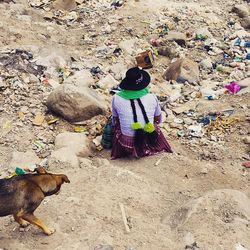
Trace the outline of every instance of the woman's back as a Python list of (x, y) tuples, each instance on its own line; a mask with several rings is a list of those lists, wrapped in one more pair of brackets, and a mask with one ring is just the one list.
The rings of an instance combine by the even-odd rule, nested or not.
[[(120, 125), (122, 134), (129, 136), (134, 136), (135, 131), (131, 128), (131, 124), (134, 122), (133, 118), (133, 114), (130, 102), (130, 100), (127, 100), (117, 95), (115, 95), (114, 97), (113, 95), (112, 106), (112, 113), (114, 117), (119, 117)], [(151, 123), (154, 123), (154, 117), (156, 116), (160, 116), (161, 114), (161, 110), (157, 99), (155, 95), (151, 94), (148, 94), (140, 98), (143, 104), (147, 114), (148, 118)], [(145, 121), (143, 117), (142, 112), (139, 106), (137, 101), (135, 99), (135, 104), (138, 121), (144, 126), (145, 125)]]

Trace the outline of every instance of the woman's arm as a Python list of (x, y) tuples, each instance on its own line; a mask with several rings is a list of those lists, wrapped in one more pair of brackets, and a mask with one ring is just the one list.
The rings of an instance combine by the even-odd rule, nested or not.
[(157, 115), (159, 116), (154, 116), (154, 123), (159, 124), (161, 123), (161, 115)]
[(162, 120), (162, 116), (161, 113), (162, 113), (159, 102), (156, 96), (155, 97), (156, 101), (156, 105), (154, 117), (154, 123), (159, 124), (160, 124)]

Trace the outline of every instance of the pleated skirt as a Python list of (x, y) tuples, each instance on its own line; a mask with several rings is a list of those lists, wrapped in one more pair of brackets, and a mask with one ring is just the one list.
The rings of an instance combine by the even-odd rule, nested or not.
[(134, 137), (127, 136), (122, 134), (119, 123), (118, 125), (115, 126), (113, 133), (113, 144), (111, 154), (111, 159), (115, 159), (119, 158), (130, 157), (140, 158), (145, 156), (149, 156), (159, 154), (165, 152), (171, 153), (173, 152), (169, 144), (160, 129), (156, 124), (155, 127), (158, 134), (158, 139), (156, 145), (152, 146), (146, 138), (139, 147), (135, 147), (134, 142)]

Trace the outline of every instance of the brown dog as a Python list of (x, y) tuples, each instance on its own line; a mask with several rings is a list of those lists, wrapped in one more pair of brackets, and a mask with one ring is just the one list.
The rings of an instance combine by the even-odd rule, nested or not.
[(36, 209), (41, 203), (45, 197), (50, 195), (57, 194), (60, 190), (61, 186), (64, 182), (69, 183), (70, 182), (67, 176), (62, 174), (53, 174), (47, 173), (43, 167), (39, 167), (34, 170), (38, 173), (34, 174), (27, 174), (13, 177), (9, 179), (0, 179), (0, 217), (9, 215), (13, 215), (16, 222), (18, 222), (22, 227), (26, 227), (28, 224), (27, 222), (31, 223), (37, 226), (42, 229), (45, 234), (49, 235), (53, 234), (55, 230), (49, 228), (40, 220), (33, 214)]

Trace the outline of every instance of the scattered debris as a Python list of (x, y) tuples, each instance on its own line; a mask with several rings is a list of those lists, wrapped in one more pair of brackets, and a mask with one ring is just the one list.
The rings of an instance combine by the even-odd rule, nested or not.
[(130, 228), (129, 228), (127, 219), (124, 206), (122, 203), (119, 203), (120, 209), (121, 209), (123, 224), (124, 222), (125, 229), (127, 233), (130, 233)]

